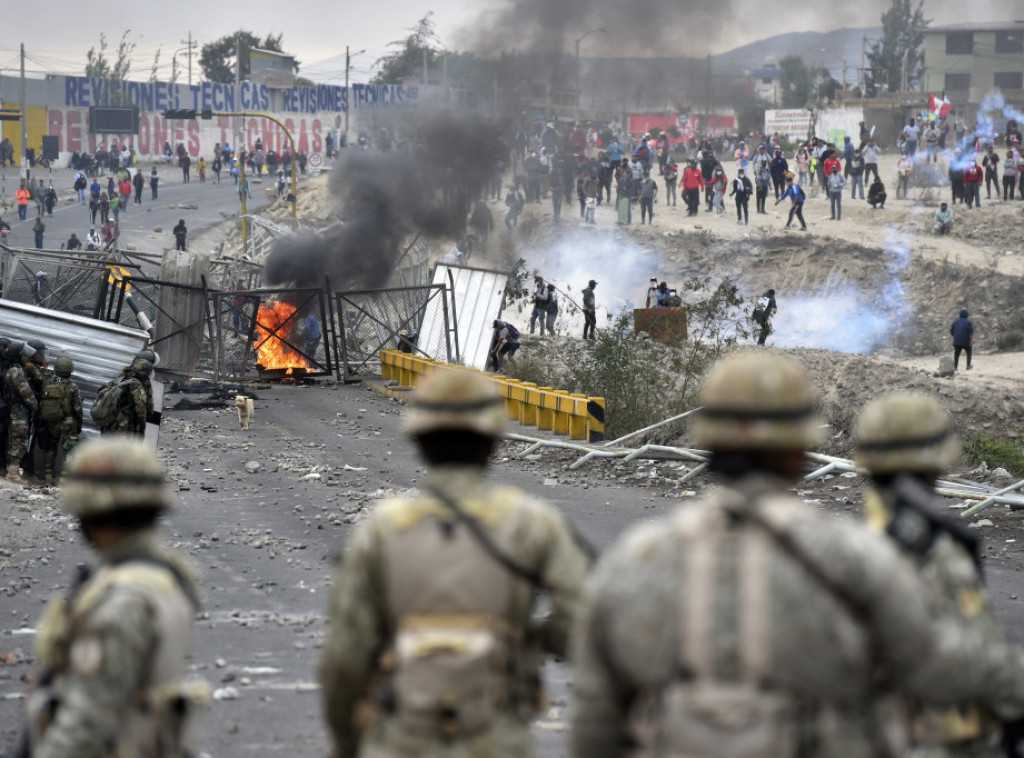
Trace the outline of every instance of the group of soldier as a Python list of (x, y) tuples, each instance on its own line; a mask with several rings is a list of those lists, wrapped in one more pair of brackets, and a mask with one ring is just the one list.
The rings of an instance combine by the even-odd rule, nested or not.
[[(35, 338), (24, 342), (0, 336), (0, 369), (2, 373), (0, 392), (0, 463), (8, 480), (21, 484), (40, 482), (50, 485), (54, 484), (58, 460), (67, 457), (79, 442), (83, 424), (83, 407), (81, 390), (72, 377), (75, 362), (68, 356), (59, 356), (50, 370), (46, 344)], [(144, 349), (124, 371), (124, 400), (119, 404), (115, 421), (102, 432), (120, 432), (142, 435), (153, 408), (150, 378), (156, 354)], [(43, 472), (36, 471), (36, 450), (41, 454)]]
[[(351, 534), (329, 592), (329, 628), (319, 668), (325, 714), (336, 758), (419, 756), (449, 758), (534, 755), (529, 724), (544, 702), (541, 672), (545, 654), (570, 658), (574, 670), (571, 745), (574, 758), (635, 755), (746, 758), (988, 755), (1016, 751), (1024, 708), (1024, 652), (1006, 641), (981, 582), (974, 534), (945, 519), (931, 502), (935, 481), (959, 456), (950, 420), (934, 398), (916, 393), (880, 397), (864, 408), (856, 428), (857, 460), (871, 478), (867, 524), (823, 514), (790, 494), (822, 429), (806, 369), (782, 356), (748, 351), (729, 356), (712, 369), (705, 382), (693, 443), (706, 450), (719, 485), (666, 518), (634, 527), (606, 553), (587, 581), (591, 553), (557, 509), (486, 477), (488, 461), (504, 436), (505, 407), (493, 383), (480, 373), (445, 369), (425, 378), (411, 402), (406, 427), (429, 467), (418, 494), (384, 500)], [(47, 758), (113, 755), (183, 755), (186, 747), (173, 738), (191, 703), (183, 678), (195, 591), (191, 572), (155, 539), (155, 518), (172, 504), (158, 461), (147, 449), (118, 436), (83, 445), (72, 459), (64, 502), (101, 558), (101, 570), (52, 606), (38, 634), (44, 681), (30, 699), (29, 755)], [(147, 750), (158, 737), (169, 751)]]

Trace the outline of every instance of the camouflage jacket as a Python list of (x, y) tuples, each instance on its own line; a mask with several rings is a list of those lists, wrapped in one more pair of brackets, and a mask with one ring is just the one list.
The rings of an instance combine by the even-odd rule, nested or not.
[[(159, 544), (154, 530), (143, 530), (123, 539), (102, 553), (100, 566), (69, 600), (59, 596), (52, 600), (39, 627), (37, 638), (38, 655), (47, 685), (30, 693), (28, 703), (33, 758), (69, 758), (117, 756), (132, 758), (156, 754), (154, 743), (160, 730), (166, 729), (170, 699), (185, 693), (179, 687), (185, 669), (194, 618), (196, 590), (193, 571), (186, 561)], [(178, 758), (178, 751), (167, 745), (167, 758)]]
[(69, 378), (59, 377), (56, 379), (61, 383), (65, 385), (65, 391), (69, 395), (71, 415), (63, 420), (60, 425), (60, 429), (61, 433), (79, 434), (81, 433), (83, 422), (83, 406), (81, 392), (77, 383)]
[[(630, 745), (649, 745), (667, 728), (664, 721), (646, 719), (673, 690), (693, 691), (696, 682), (752, 683), (754, 691), (789, 697), (796, 705), (787, 730), (818, 758), (858, 758), (885, 754), (876, 703), (882, 672), (891, 688), (940, 706), (968, 702), (985, 693), (1012, 692), (1015, 669), (1005, 670), (1006, 646), (993, 647), (975, 630), (932, 618), (926, 592), (915, 569), (890, 542), (859, 524), (824, 518), (785, 493), (781, 482), (752, 476), (736, 481), (665, 520), (635, 527), (604, 557), (595, 575), (575, 640), (576, 679), (571, 746), (575, 758), (617, 758), (631, 753)], [(693, 657), (684, 654), (696, 648), (704, 655)], [(757, 524), (767, 520), (775, 533)]]
[(7, 396), (17, 404), (27, 408), (31, 415), (35, 416), (38, 410), (38, 393), (33, 389), (25, 370), (20, 364), (14, 364), (4, 374), (4, 380)]
[(134, 376), (129, 375), (122, 378), (122, 382), (129, 378), (119, 400), (118, 413), (113, 430), (119, 432), (143, 434), (145, 430), (146, 421), (152, 409), (152, 402), (143, 382)]
[[(425, 490), (438, 489), (452, 498), (491, 535), (505, 535), (507, 556), (538, 576), (547, 588), (551, 603), (550, 614), (541, 622), (531, 619), (537, 597), (537, 589), (505, 568), (474, 542), (475, 562), (458, 564), (458, 570), (416, 571), (417, 562), (389, 551), (390, 536), (429, 522), (441, 532), (463, 527), (439, 499), (427, 495), (383, 501), (349, 538), (329, 599), (330, 628), (320, 665), (326, 718), (333, 737), (335, 758), (350, 758), (371, 744), (375, 756), (397, 756), (428, 753), (439, 758), (450, 756), (532, 755), (529, 720), (536, 707), (543, 651), (564, 656), (572, 620), (578, 608), (587, 559), (557, 511), (509, 487), (489, 486), (480, 468), (447, 466), (430, 471), (425, 479)], [(508, 690), (492, 726), (476, 734), (454, 739), (407, 730), (380, 700), (388, 688), (389, 666), (396, 631), (406, 618), (394, 609), (410, 599), (422, 605), (418, 613), (458, 617), (480, 611), (463, 590), (482, 574), (494, 576), (510, 590), (502, 621), (518, 644), (521, 664), (504, 682)], [(405, 579), (394, 581), (398, 561), (406, 564)], [(519, 695), (528, 690), (534, 701), (526, 704)], [(408, 554), (427, 548), (409, 546)]]
[[(955, 618), (989, 643), (993, 649), (1005, 651), (1004, 670), (1017, 673), (1006, 680), (1012, 688), (987, 692), (975, 702), (946, 710), (924, 707), (912, 698), (907, 704), (912, 742), (919, 746), (971, 746), (969, 754), (976, 756), (989, 755), (983, 748), (1001, 731), (996, 718), (1019, 718), (1024, 712), (1024, 653), (1018, 647), (1008, 643), (1003, 629), (995, 617), (974, 561), (965, 547), (947, 534), (940, 534), (924, 554), (905, 552), (916, 566), (928, 592), (927, 599), (931, 613), (937, 618)], [(889, 525), (896, 495), (888, 490), (871, 490), (866, 499), (865, 509), (869, 527), (882, 534)]]

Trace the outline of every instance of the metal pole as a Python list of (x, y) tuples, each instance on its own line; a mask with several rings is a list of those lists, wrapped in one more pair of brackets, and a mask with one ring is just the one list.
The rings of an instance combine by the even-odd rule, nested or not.
[(24, 43), (20, 44), (20, 109), (21, 113), (20, 128), (21, 133), (20, 156), (20, 160), (22, 168), (22, 176), (26, 183), (26, 188), (29, 188), (29, 182), (31, 181), (30, 166), (27, 160), (27, 124), (26, 101), (25, 55)]
[(580, 116), (580, 44), (583, 38), (578, 38), (575, 42), (575, 119), (578, 123)]
[(960, 518), (967, 518), (981, 511), (994, 503), (997, 496), (1005, 495), (1019, 489), (1024, 486), (1024, 479), (1010, 486), (997, 491), (985, 499), (960, 514)]
[(345, 147), (348, 148), (349, 114), (350, 107), (349, 88), (350, 55), (349, 46), (346, 46), (345, 69), (345, 109), (344, 132), (344, 137)]
[(632, 432), (614, 440), (603, 443), (601, 447), (611, 447), (633, 437), (667, 424), (684, 418), (702, 409), (702, 406), (661, 421), (649, 426)]

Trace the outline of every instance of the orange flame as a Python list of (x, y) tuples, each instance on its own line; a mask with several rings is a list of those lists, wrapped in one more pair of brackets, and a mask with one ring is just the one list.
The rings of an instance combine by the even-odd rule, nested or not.
[(299, 322), (294, 316), (297, 309), (294, 305), (281, 301), (260, 305), (258, 310), (256, 324), (258, 335), (256, 347), (257, 353), (257, 365), (265, 369), (289, 369), (288, 373), (297, 368), (310, 369), (311, 365), (304, 357), (281, 339), (283, 338), (294, 344), (300, 343), (290, 335)]

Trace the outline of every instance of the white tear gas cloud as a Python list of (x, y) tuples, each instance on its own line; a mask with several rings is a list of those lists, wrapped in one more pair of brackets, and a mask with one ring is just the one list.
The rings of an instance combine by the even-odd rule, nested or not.
[(444, 113), (421, 116), (406, 127), (412, 150), (405, 152), (375, 153), (353, 150), (346, 151), (331, 173), (330, 190), (339, 207), (343, 223), (322, 234), (304, 233), (278, 238), (265, 262), (264, 281), (271, 286), (321, 287), (328, 276), (333, 287), (383, 287), (404, 248), (416, 233), (428, 238), (451, 238), (463, 234), (471, 201), (478, 197), (483, 186), (494, 176), (506, 153), (495, 125), (470, 114), (453, 115)]
[(777, 293), (779, 313), (773, 321), (772, 343), (785, 347), (821, 348), (849, 353), (869, 354), (887, 345), (914, 313), (907, 299), (903, 276), (911, 261), (910, 250), (902, 233), (890, 228), (885, 245), (886, 270), (870, 289), (862, 289), (844, 278), (837, 281), (826, 281), (817, 292), (788, 294), (782, 291)]
[[(571, 314), (565, 299), (570, 298), (578, 307), (582, 304), (582, 291), (591, 279), (598, 281), (595, 291), (599, 327), (608, 326), (606, 315), (617, 316), (621, 311), (643, 306), (650, 277), (660, 275), (661, 258), (658, 253), (645, 249), (625, 235), (597, 229), (565, 229), (554, 242), (518, 250), (529, 271), (536, 270), (546, 283), (553, 283), (561, 294), (562, 304), (558, 325), (566, 330), (582, 331), (583, 318), (579, 313)], [(527, 304), (521, 316), (513, 316), (510, 320), (521, 319), (524, 324), (528, 322), (532, 305)]]

